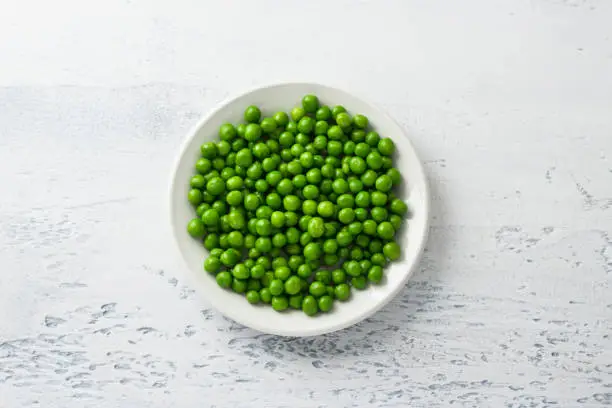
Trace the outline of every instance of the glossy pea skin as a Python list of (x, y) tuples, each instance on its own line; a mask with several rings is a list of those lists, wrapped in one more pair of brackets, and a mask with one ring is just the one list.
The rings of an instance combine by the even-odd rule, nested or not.
[(256, 106), (252, 105), (248, 107), (247, 108), (244, 113), (244, 120), (249, 123), (258, 123), (261, 117), (261, 110)]
[(310, 295), (308, 295), (303, 298), (302, 303), (302, 309), (305, 314), (309, 316), (313, 316), (317, 314), (318, 312), (318, 303), (314, 296)]

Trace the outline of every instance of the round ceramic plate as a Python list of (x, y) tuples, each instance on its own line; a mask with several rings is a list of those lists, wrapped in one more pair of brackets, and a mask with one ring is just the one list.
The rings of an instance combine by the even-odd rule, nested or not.
[[(176, 162), (170, 190), (170, 218), (177, 243), (195, 287), (218, 311), (239, 323), (265, 333), (289, 336), (312, 336), (343, 329), (368, 317), (381, 308), (400, 292), (411, 275), (422, 253), (427, 236), (430, 206), (428, 186), (424, 170), (410, 141), (397, 123), (372, 105), (344, 91), (323, 85), (303, 83), (287, 83), (262, 87), (245, 93), (223, 104), (202, 120), (189, 132)], [(244, 296), (220, 288), (213, 276), (203, 270), (203, 261), (208, 253), (199, 240), (192, 239), (186, 231), (186, 225), (196, 214), (187, 200), (190, 177), (195, 174), (194, 165), (200, 155), (200, 144), (218, 139), (218, 129), (225, 122), (236, 124), (242, 122), (244, 109), (251, 104), (261, 107), (264, 116), (280, 111), (290, 111), (292, 107), (300, 105), (302, 97), (307, 94), (316, 94), (322, 103), (333, 106), (342, 105), (352, 114), (362, 113), (368, 117), (372, 128), (382, 136), (391, 138), (396, 144), (394, 164), (402, 174), (403, 179), (398, 196), (406, 202), (410, 210), (410, 217), (396, 237), (402, 249), (402, 257), (385, 268), (385, 277), (380, 285), (370, 285), (363, 291), (353, 289), (351, 299), (346, 302), (335, 301), (331, 312), (309, 317), (300, 311), (290, 310), (280, 313), (275, 311), (268, 305), (253, 306), (247, 302)]]

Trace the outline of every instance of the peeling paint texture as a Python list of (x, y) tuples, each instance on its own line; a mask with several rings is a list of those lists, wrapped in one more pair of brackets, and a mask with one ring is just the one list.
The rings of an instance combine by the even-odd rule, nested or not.
[[(447, 1), (369, 0), (149, 1), (110, 0), (96, 4), (73, 0), (29, 1), (7, 3), (0, 16), (0, 408), (332, 407), (612, 407), (612, 2), (603, 0), (487, 0)], [(255, 85), (289, 80), (322, 82), (350, 90), (382, 107), (406, 129), (423, 160), (431, 183), (433, 212), (430, 239), (421, 264), (408, 285), (387, 307), (366, 321), (342, 331), (313, 338), (283, 338), (261, 334), (221, 317), (188, 283), (170, 232), (166, 193), (173, 161), (188, 129), (223, 100)]]

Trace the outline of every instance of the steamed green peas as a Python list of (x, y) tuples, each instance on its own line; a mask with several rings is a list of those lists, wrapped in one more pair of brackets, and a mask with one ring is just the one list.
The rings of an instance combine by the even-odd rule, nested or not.
[(343, 146), (341, 142), (339, 141), (334, 140), (330, 140), (327, 144), (327, 153), (332, 156), (338, 157), (342, 154), (343, 150)]
[(335, 207), (333, 203), (329, 201), (323, 201), (318, 204), (317, 209), (318, 214), (322, 217), (327, 218), (331, 217), (333, 216), (335, 211)]
[(190, 183), (191, 187), (195, 189), (200, 189), (200, 190), (204, 188), (206, 184), (206, 179), (200, 174), (196, 174), (191, 178)]
[(346, 112), (346, 108), (345, 107), (341, 105), (338, 105), (333, 108), (332, 109), (331, 113), (333, 118), (336, 118), (338, 114), (345, 112)]
[(285, 281), (284, 286), (284, 290), (286, 294), (293, 295), (297, 294), (300, 292), (301, 288), (300, 278), (299, 277), (294, 275), (290, 277)]
[(359, 277), (353, 277), (351, 280), (351, 286), (359, 290), (364, 290), (367, 286), (367, 280), (365, 276), (357, 276)]
[(328, 239), (324, 241), (323, 246), (323, 252), (327, 254), (334, 254), (337, 252), (338, 248), (338, 244), (336, 240), (334, 239)]
[(306, 260), (315, 260), (321, 257), (322, 252), (321, 248), (319, 244), (314, 242), (310, 242), (304, 247), (303, 254)]
[(326, 294), (327, 293), (327, 289), (325, 284), (321, 282), (317, 281), (315, 281), (310, 284), (309, 288), (309, 292), (312, 296), (316, 297), (320, 297)]
[(256, 141), (260, 139), (262, 135), (262, 128), (259, 124), (251, 123), (246, 126), (244, 137), (247, 141), (252, 142)]
[(337, 125), (332, 125), (334, 126), (329, 127), (327, 133), (327, 137), (328, 137), (330, 141), (339, 141), (343, 139), (344, 137), (344, 133), (341, 127)]
[(391, 190), (392, 186), (392, 179), (387, 175), (382, 175), (377, 178), (375, 183), (376, 189), (382, 192), (388, 192)]
[(367, 277), (369, 281), (376, 284), (381, 282), (381, 281), (383, 277), (383, 269), (380, 265), (375, 265), (370, 268), (368, 272)]
[(215, 143), (213, 142), (208, 142), (203, 144), (202, 144), (200, 149), (201, 151), (202, 157), (213, 160), (217, 155), (217, 147)]
[(355, 215), (353, 209), (351, 208), (343, 208), (339, 211), (338, 215), (338, 219), (341, 223), (346, 224), (350, 224), (355, 219)]
[(261, 130), (265, 133), (269, 134), (274, 132), (277, 128), (277, 124), (274, 118), (263, 118), (260, 124)]
[(372, 219), (378, 223), (383, 222), (381, 221), (386, 221), (388, 217), (388, 212), (385, 208), (381, 207), (373, 207), (370, 212)]
[(367, 165), (366, 167), (366, 163), (361, 157), (357, 156), (355, 156), (350, 159), (350, 163), (349, 164), (351, 172), (358, 175), (362, 174), (366, 171)]
[(292, 121), (297, 123), (298, 122), (306, 115), (306, 112), (304, 108), (300, 107), (295, 107), (290, 111)]
[(391, 178), (393, 186), (397, 186), (401, 181), (401, 174), (396, 168), (392, 167), (388, 169), (386, 174)]
[(289, 195), (283, 198), (283, 205), (286, 211), (295, 211), (299, 209), (301, 204), (300, 200), (297, 196), (293, 195)]
[(387, 262), (386, 257), (383, 253), (376, 253), (372, 255), (370, 259), (372, 263), (372, 264), (381, 266), (382, 267), (386, 266)]
[(349, 299), (350, 295), (350, 287), (347, 283), (342, 283), (335, 286), (334, 291), (335, 298), (341, 301), (345, 301)]
[(377, 178), (378, 174), (374, 171), (370, 169), (367, 169), (361, 176), (361, 181), (365, 187), (371, 187), (375, 185)]
[(324, 226), (324, 222), (322, 218), (318, 217), (313, 217), (309, 222), (307, 227), (308, 231), (308, 232), (313, 238), (317, 238), (322, 236), (323, 235), (325, 230)]
[(211, 208), (211, 209), (206, 210), (202, 215), (202, 222), (207, 226), (216, 226), (220, 220), (220, 216), (217, 210)]

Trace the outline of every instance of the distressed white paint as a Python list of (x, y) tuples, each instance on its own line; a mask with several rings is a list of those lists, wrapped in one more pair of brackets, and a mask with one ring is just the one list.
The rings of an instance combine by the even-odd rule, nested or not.
[[(5, 2), (0, 17), (0, 401), (1, 407), (133, 407), (358, 406), (401, 407), (489, 406), (498, 407), (594, 406), (612, 404), (612, 234), (612, 3), (606, 0), (330, 1), (109, 1), (97, 3), (61, 0)], [(164, 212), (169, 168), (183, 134), (199, 117), (223, 99), (253, 85), (284, 80), (314, 80), (350, 89), (382, 106), (407, 129), (427, 166), (434, 196), (434, 219), (428, 249), (419, 272), (400, 296), (372, 319), (339, 333), (310, 339), (285, 339), (260, 335), (223, 319), (185, 285)]]

